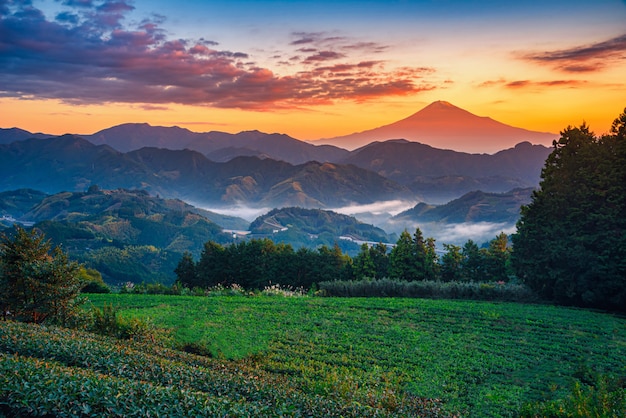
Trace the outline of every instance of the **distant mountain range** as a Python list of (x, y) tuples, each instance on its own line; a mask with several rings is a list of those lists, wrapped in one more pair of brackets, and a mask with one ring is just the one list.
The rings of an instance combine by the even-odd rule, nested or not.
[(0, 190), (32, 188), (49, 193), (64, 191), (84, 191), (94, 184), (104, 189), (139, 189), (170, 198), (177, 198), (200, 205), (218, 207), (238, 205), (250, 205), (258, 207), (273, 207), (296, 206), (319, 208), (371, 203), (376, 201), (405, 198), (411, 194), (407, 188), (376, 173), (353, 166), (314, 162), (294, 165), (281, 161), (251, 157), (238, 157), (225, 163), (215, 163), (196, 151), (145, 148), (123, 154), (106, 145), (98, 146), (73, 134), (46, 139), (31, 139), (0, 146)]
[(439, 149), (423, 144), (401, 140), (376, 142), (353, 151), (340, 161), (345, 164), (351, 164), (372, 171), (406, 186), (420, 199), (430, 203), (444, 203), (471, 191), (478, 190), (501, 193), (516, 188), (536, 187), (539, 183), (541, 170), (551, 150), (541, 145), (532, 145), (527, 142), (519, 143), (515, 147), (492, 154), (471, 154)]
[(28, 131), (18, 128), (0, 128), (0, 144), (9, 144), (15, 141), (20, 141), (33, 138), (40, 139), (44, 139), (49, 138), (55, 136), (39, 133), (32, 133)]
[(295, 165), (313, 161), (324, 162), (335, 161), (348, 154), (346, 150), (329, 145), (317, 146), (293, 138), (283, 134), (268, 134), (257, 131), (248, 131), (232, 134), (216, 131), (204, 133), (197, 133), (178, 127), (157, 127), (146, 124), (129, 123), (108, 128), (91, 135), (80, 135), (85, 139), (97, 145), (108, 145), (121, 152), (128, 152), (147, 147), (162, 148), (174, 150), (190, 149), (202, 153), (210, 159), (217, 162), (224, 162), (238, 156), (255, 156), (288, 162)]
[(438, 148), (475, 153), (492, 153), (512, 147), (518, 143), (526, 141), (532, 143), (550, 145), (554, 139), (558, 139), (558, 135), (552, 133), (532, 131), (507, 125), (487, 117), (480, 117), (444, 101), (436, 101), (427, 106), (416, 113), (402, 120), (377, 128), (342, 136), (314, 141), (311, 142), (318, 145), (326, 144), (352, 150), (366, 145), (375, 141), (383, 141), (391, 139), (404, 139), (429, 145)]
[[(501, 193), (516, 188), (537, 187), (542, 166), (551, 149), (544, 146), (522, 142), (493, 154), (474, 154), (442, 149), (404, 139), (373, 142), (351, 151), (331, 146), (317, 146), (280, 134), (266, 134), (256, 131), (229, 134), (221, 132), (196, 133), (177, 127), (156, 127), (145, 124), (124, 124), (104, 130), (92, 135), (54, 137), (44, 134), (31, 134), (18, 128), (0, 129), (0, 176), (0, 190), (35, 188), (50, 193), (66, 190), (81, 191), (94, 184), (107, 188), (140, 188), (169, 197), (185, 199), (197, 204), (227, 206), (235, 204), (267, 207), (298, 206), (310, 208), (331, 208), (354, 204), (364, 204), (390, 199), (444, 203), (473, 190)], [(493, 126), (492, 119), (478, 117), (444, 102), (436, 102), (414, 115), (414, 119), (424, 121), (429, 114), (433, 125), (445, 129), (444, 116), (465, 123), (465, 131), (473, 132), (485, 124)]]

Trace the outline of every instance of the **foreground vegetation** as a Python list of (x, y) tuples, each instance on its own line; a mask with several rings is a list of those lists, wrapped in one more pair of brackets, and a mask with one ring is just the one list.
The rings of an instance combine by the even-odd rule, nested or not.
[(577, 384), (584, 389), (595, 387), (597, 376), (604, 376), (618, 387), (617, 392), (622, 398), (621, 408), (626, 407), (623, 385), (626, 374), (626, 319), (605, 314), (550, 306), (413, 299), (386, 299), (286, 297), (198, 297), (111, 294), (89, 296), (96, 306), (119, 305), (121, 317), (149, 320), (156, 326), (170, 330), (169, 345), (203, 352), (226, 364), (245, 364), (257, 372), (275, 379), (288, 379), (289, 385), (307, 394), (337, 401), (342, 405), (369, 405), (397, 415), (416, 399), (429, 399), (449, 415), (476, 416), (516, 416), (523, 410), (539, 411), (551, 402), (564, 402)]

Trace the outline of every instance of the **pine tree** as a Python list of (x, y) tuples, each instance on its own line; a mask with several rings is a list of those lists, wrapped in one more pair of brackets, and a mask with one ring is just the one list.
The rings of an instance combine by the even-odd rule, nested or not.
[(0, 238), (0, 304), (4, 313), (10, 312), (17, 320), (40, 323), (50, 319), (64, 324), (75, 311), (76, 306), (79, 301), (78, 296), (84, 283), (79, 279), (79, 265), (75, 262), (70, 262), (67, 255), (58, 247), (52, 249), (49, 241), (33, 230), (29, 232), (17, 226), (12, 237), (4, 234)]
[(370, 279), (376, 278), (376, 267), (369, 248), (368, 244), (364, 243), (361, 247), (358, 255), (354, 258), (353, 263), (353, 269), (354, 275), (357, 280)]
[(545, 298), (568, 304), (592, 307), (624, 310), (626, 304), (626, 110), (613, 124), (610, 134), (598, 139), (585, 124), (577, 128), (569, 127), (561, 133), (561, 138), (553, 143), (554, 149), (546, 161), (539, 190), (534, 192), (531, 203), (523, 209), (513, 240), (512, 264), (518, 277)]

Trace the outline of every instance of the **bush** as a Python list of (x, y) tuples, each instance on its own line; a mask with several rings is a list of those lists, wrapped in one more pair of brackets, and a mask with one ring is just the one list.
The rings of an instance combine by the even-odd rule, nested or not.
[(88, 327), (89, 331), (102, 335), (114, 337), (119, 339), (134, 340), (145, 340), (154, 341), (156, 335), (159, 335), (154, 325), (147, 321), (136, 318), (129, 319), (119, 318), (118, 313), (119, 309), (109, 304), (105, 304), (101, 309), (95, 307), (91, 309), (92, 322)]
[(481, 283), (471, 282), (409, 281), (395, 280), (386, 278), (379, 280), (345, 281), (329, 281), (320, 283), (319, 287), (324, 295), (342, 297), (396, 297), (475, 300), (498, 301), (531, 302), (537, 300), (535, 294), (526, 286), (521, 284), (498, 282)]
[(521, 417), (576, 417), (580, 418), (595, 417), (622, 417), (626, 408), (626, 387), (624, 387), (624, 381), (604, 375), (597, 375), (590, 384), (584, 383), (577, 380), (573, 384), (567, 398), (525, 405), (521, 412)]

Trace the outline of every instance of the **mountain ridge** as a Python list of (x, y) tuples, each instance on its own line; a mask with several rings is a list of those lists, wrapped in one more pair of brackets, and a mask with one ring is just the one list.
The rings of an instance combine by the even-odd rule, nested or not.
[(444, 101), (435, 101), (417, 112), (407, 117), (383, 126), (342, 136), (311, 141), (311, 143), (319, 145), (326, 144), (333, 145), (350, 150), (354, 150), (375, 141), (383, 141), (391, 139), (404, 139), (413, 142), (418, 142), (438, 148), (473, 153), (493, 153), (511, 147), (518, 143), (526, 141), (547, 145), (559, 136), (551, 133), (533, 131), (508, 125), (488, 117), (479, 116)]
[(217, 207), (245, 204), (249, 205), (334, 207), (352, 204), (372, 203), (377, 200), (397, 199), (409, 193), (407, 188), (377, 174), (355, 166), (313, 162), (296, 165), (281, 161), (251, 157), (238, 157), (225, 163), (213, 162), (197, 151), (144, 148), (123, 154), (106, 145), (96, 145), (78, 136), (66, 135), (43, 140), (31, 139), (0, 146), (0, 190), (34, 188), (49, 193), (64, 191), (84, 191), (94, 184), (106, 189), (122, 188), (147, 190), (151, 193)]
[[(297, 164), (309, 161), (336, 162), (352, 151), (373, 142), (400, 139), (421, 143), (442, 149), (473, 153), (493, 153), (512, 147), (518, 143), (526, 141), (536, 144), (550, 145), (554, 139), (559, 138), (557, 134), (533, 131), (508, 125), (486, 116), (479, 116), (445, 101), (436, 101), (409, 116), (380, 127), (341, 136), (310, 141), (303, 141), (282, 133), (264, 133), (257, 130), (250, 130), (232, 134), (220, 131), (196, 132), (176, 126), (153, 126), (147, 123), (125, 123), (100, 130), (96, 133), (79, 135), (97, 145), (108, 145), (121, 152), (133, 151), (144, 147), (152, 147), (172, 149), (192, 149), (207, 155), (225, 148), (246, 150), (249, 156), (252, 151), (269, 158)], [(0, 129), (0, 144), (34, 137), (47, 138), (55, 135), (33, 134), (18, 128)]]

